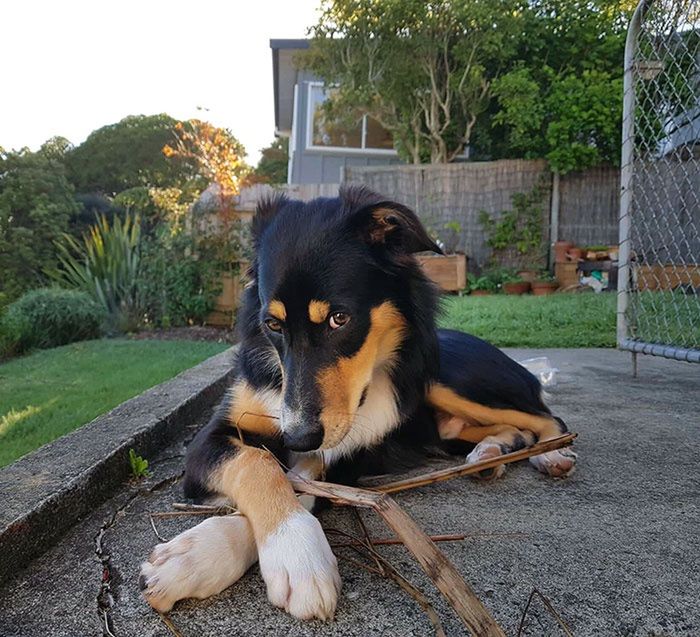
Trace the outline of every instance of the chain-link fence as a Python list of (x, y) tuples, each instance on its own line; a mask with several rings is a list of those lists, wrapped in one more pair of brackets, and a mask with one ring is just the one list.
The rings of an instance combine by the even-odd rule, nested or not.
[(700, 363), (700, 0), (641, 0), (629, 27), (625, 57), (623, 130), (620, 215), (620, 259), (618, 313), (618, 344), (621, 349)]

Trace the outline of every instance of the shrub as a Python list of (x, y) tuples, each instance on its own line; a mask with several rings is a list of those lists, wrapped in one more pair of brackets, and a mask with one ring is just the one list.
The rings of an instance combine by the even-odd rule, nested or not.
[(216, 297), (220, 291), (221, 271), (219, 265), (207, 255), (202, 255), (194, 252), (194, 242), (191, 237), (183, 233), (172, 235), (168, 228), (161, 228), (154, 236), (144, 238), (142, 242), (142, 261), (138, 282), (139, 300), (146, 322), (154, 325), (166, 327), (202, 323), (213, 308)]
[(54, 243), (68, 228), (68, 219), (79, 210), (73, 199), (73, 190), (64, 175), (61, 162), (48, 158), (42, 151), (33, 153), (25, 149), (17, 152), (4, 152), (0, 148), (0, 294), (4, 296), (0, 303), (9, 303), (19, 298), (24, 292), (42, 285), (44, 281), (43, 270), (56, 266), (56, 252)]
[(126, 213), (124, 221), (116, 217), (111, 225), (104, 215), (97, 218), (97, 223), (83, 236), (82, 243), (65, 233), (62, 242), (57, 244), (59, 255), (60, 268), (49, 273), (62, 286), (86, 292), (103, 307), (109, 318), (111, 330), (124, 331), (134, 328), (138, 321), (139, 311), (137, 293), (137, 283), (140, 255), (140, 220)]
[(77, 341), (99, 337), (105, 314), (101, 307), (84, 292), (54, 288), (41, 288), (27, 293), (8, 307), (0, 321), (0, 346), (5, 354), (17, 354), (32, 348), (49, 348)]

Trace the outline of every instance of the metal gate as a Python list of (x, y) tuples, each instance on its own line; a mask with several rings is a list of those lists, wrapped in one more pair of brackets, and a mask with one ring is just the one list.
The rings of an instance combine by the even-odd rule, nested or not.
[(641, 353), (700, 363), (700, 0), (641, 0), (631, 21), (627, 37), (625, 60), (620, 213), (620, 246), (617, 335), (619, 348), (635, 353)]

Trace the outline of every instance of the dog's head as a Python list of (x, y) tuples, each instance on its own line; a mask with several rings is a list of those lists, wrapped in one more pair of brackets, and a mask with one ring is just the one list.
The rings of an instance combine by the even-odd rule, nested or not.
[(258, 317), (260, 328), (278, 352), (281, 364), (283, 400), (280, 425), (286, 447), (299, 451), (334, 448), (345, 438), (366, 395), (373, 376), (379, 369), (390, 369), (411, 326), (407, 310), (412, 302), (412, 281), (422, 277), (412, 253), (428, 250), (440, 252), (414, 213), (404, 206), (387, 200), (363, 188), (342, 189), (339, 198), (314, 200), (307, 203), (277, 197), (259, 205), (253, 226), (256, 254), (255, 272), (260, 308)]

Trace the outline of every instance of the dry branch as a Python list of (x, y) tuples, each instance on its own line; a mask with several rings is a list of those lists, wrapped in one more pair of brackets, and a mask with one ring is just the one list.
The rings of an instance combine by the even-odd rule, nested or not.
[(333, 502), (373, 509), (383, 518), (414, 556), (428, 576), (455, 610), (463, 623), (473, 634), (482, 637), (506, 637), (504, 633), (473, 591), (446, 557), (430, 539), (406, 513), (388, 495), (368, 490), (322, 482), (291, 479), (296, 490), (313, 496), (327, 498)]
[(531, 447), (471, 464), (464, 464), (402, 480), (371, 487), (374, 490), (386, 493), (394, 493), (480, 472), (500, 465), (514, 462), (571, 445), (578, 435), (574, 433), (568, 433), (547, 441), (539, 442)]

